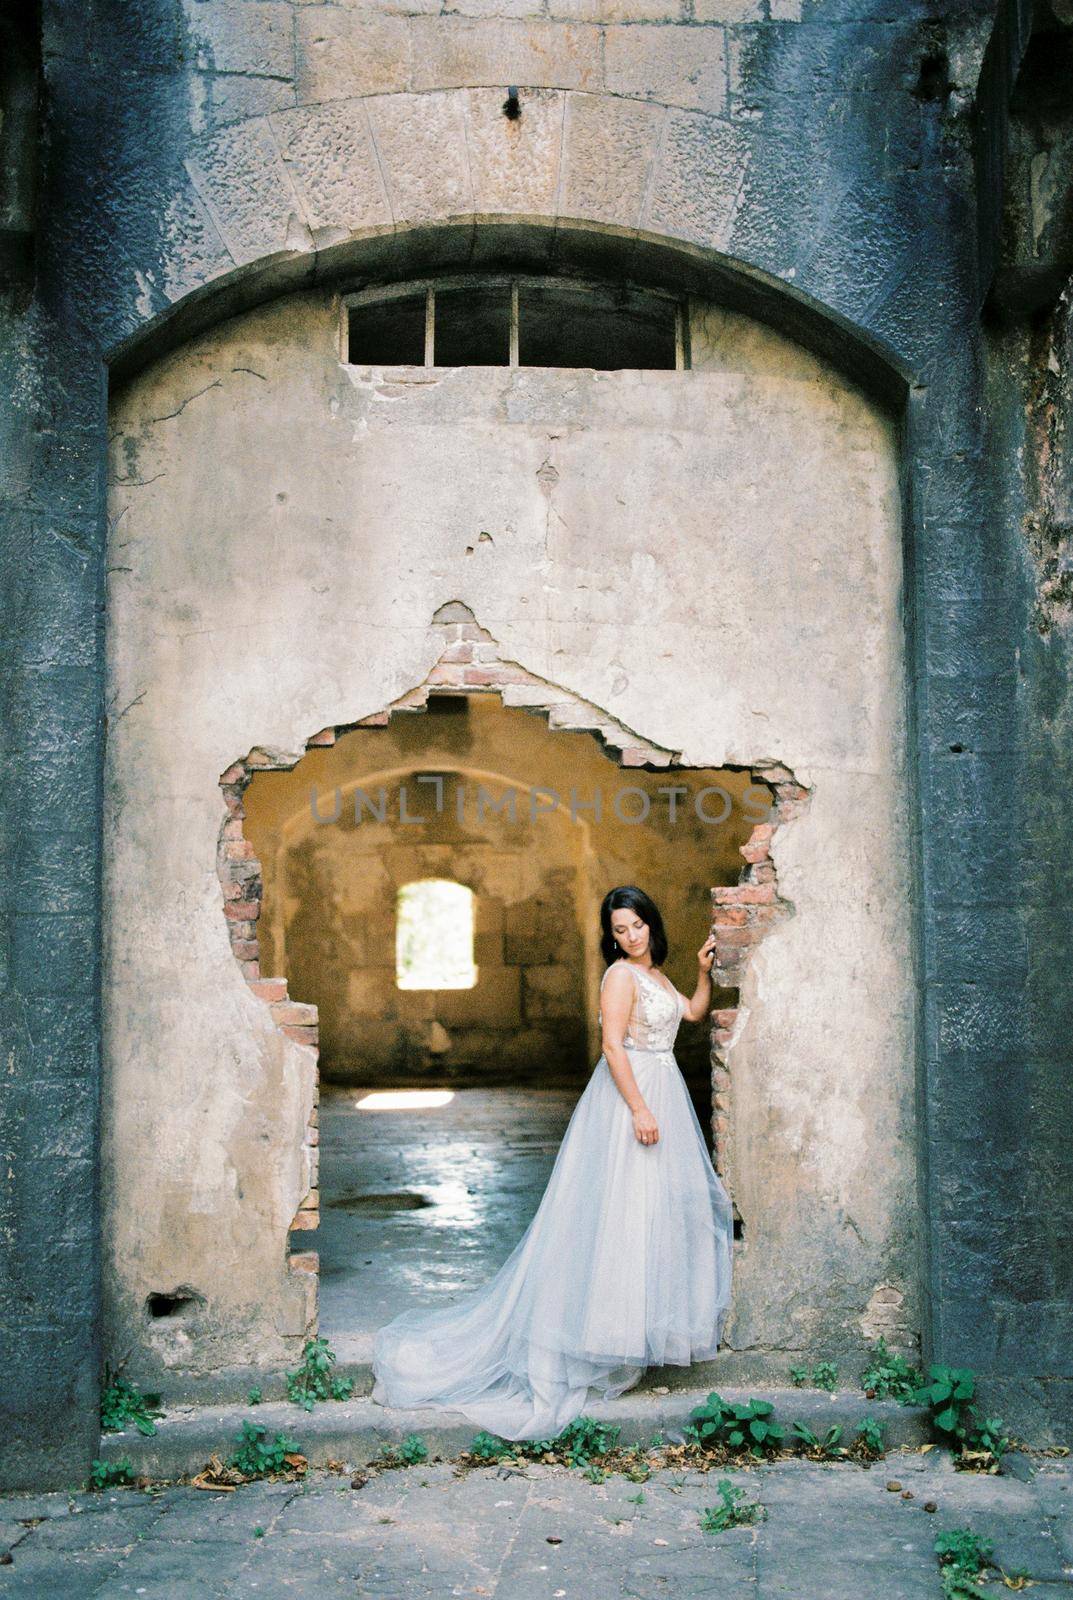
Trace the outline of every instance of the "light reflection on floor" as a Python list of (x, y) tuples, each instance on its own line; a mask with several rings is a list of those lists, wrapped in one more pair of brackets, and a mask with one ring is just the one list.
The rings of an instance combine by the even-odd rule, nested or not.
[[(583, 1089), (475, 1088), (454, 1090), (442, 1104), (360, 1110), (359, 1100), (375, 1091), (321, 1085), (321, 1226), (301, 1237), (296, 1247), (317, 1249), (321, 1260), (320, 1327), (341, 1360), (368, 1361), (374, 1329), (408, 1306), (447, 1302), (490, 1277), (514, 1247), (539, 1204), (571, 1113)], [(392, 1195), (402, 1197), (402, 1208), (393, 1209)]]

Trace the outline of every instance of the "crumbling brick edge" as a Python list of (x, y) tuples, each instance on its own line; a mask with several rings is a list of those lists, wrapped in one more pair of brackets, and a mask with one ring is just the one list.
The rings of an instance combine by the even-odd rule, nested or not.
[[(504, 704), (547, 717), (549, 729), (593, 732), (624, 768), (681, 768), (680, 754), (646, 741), (596, 706), (531, 673), (516, 662), (501, 659), (496, 642), (460, 601), (440, 606), (432, 621), (444, 631), (444, 649), (424, 681), (379, 711), (355, 721), (323, 728), (305, 741), (305, 750), (331, 745), (355, 728), (385, 727), (394, 715), (423, 712), (433, 694), (500, 694)], [(281, 756), (256, 746), (219, 776), (226, 812), (218, 837), (217, 868), (233, 954), (251, 991), (268, 1005), (275, 1023), (292, 1041), (319, 1054), (318, 1007), (289, 998), (287, 977), (261, 974), (258, 929), (263, 893), (262, 867), (243, 831), (245, 790), (257, 770), (292, 770), (302, 756)], [(806, 810), (812, 793), (783, 764), (766, 758), (750, 764), (752, 780), (773, 792), (771, 819), (757, 824), (740, 852), (746, 861), (737, 884), (712, 888), (712, 930), (717, 940), (711, 980), (720, 988), (739, 988), (751, 953), (778, 922), (794, 913), (792, 903), (779, 896), (771, 845), (777, 829)], [(715, 1169), (726, 1178), (732, 1116), (730, 1055), (746, 1019), (737, 1006), (712, 1011), (713, 1137)], [(308, 1183), (288, 1233), (312, 1230), (319, 1226), (319, 1094), (315, 1094), (304, 1136), (303, 1153)], [(319, 1275), (317, 1251), (289, 1252), (288, 1270)]]

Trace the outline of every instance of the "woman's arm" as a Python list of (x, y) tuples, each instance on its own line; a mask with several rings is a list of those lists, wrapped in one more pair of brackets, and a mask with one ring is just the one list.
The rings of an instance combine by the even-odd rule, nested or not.
[(612, 1076), (633, 1117), (635, 1135), (643, 1144), (653, 1144), (658, 1141), (658, 1126), (639, 1089), (623, 1041), (633, 1004), (635, 980), (620, 968), (609, 972), (604, 984), (601, 998), (602, 1048)]
[(698, 1022), (705, 1019), (709, 1014), (711, 1002), (711, 968), (714, 960), (715, 948), (715, 935), (712, 933), (698, 952), (698, 975), (697, 984), (692, 997), (687, 1000), (683, 1015), (689, 1021)]

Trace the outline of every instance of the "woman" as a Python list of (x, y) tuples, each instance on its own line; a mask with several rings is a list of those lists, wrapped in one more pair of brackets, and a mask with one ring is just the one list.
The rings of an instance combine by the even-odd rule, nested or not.
[(406, 1310), (376, 1332), (372, 1399), (391, 1407), (437, 1406), (459, 1411), (483, 1429), (507, 1439), (554, 1438), (583, 1411), (591, 1389), (610, 1399), (634, 1385), (648, 1365), (684, 1365), (716, 1355), (731, 1295), (732, 1203), (709, 1158), (703, 1134), (672, 1048), (680, 1020), (701, 1021), (709, 1014), (713, 936), (699, 949), (697, 989), (687, 1001), (660, 971), (668, 946), (660, 912), (643, 890), (626, 885), (609, 891), (601, 906), (602, 952), (607, 967), (601, 981), (602, 1054), (571, 1116), (539, 1207), (512, 1253), (488, 1282), (445, 1307)]

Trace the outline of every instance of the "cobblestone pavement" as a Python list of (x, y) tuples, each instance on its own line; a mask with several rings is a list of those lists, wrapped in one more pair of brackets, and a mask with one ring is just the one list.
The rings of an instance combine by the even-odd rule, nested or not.
[[(813, 1600), (887, 1600), (942, 1596), (933, 1542), (940, 1529), (965, 1526), (994, 1541), (994, 1558), (1009, 1577), (1027, 1572), (1034, 1597), (1073, 1596), (1073, 1463), (1037, 1454), (1007, 1458), (1020, 1476), (958, 1473), (946, 1454), (895, 1451), (870, 1467), (791, 1460), (711, 1473), (661, 1467), (642, 1485), (616, 1474), (596, 1483), (575, 1469), (532, 1463), (461, 1470), (449, 1459), (381, 1472), (355, 1490), (348, 1473), (312, 1472), (301, 1483), (253, 1483), (226, 1495), (185, 1486), (0, 1497), (0, 1550), (10, 1551), (10, 1562), (0, 1566), (0, 1595), (44, 1600), (143, 1596), (150, 1600), (198, 1600), (202, 1597), (367, 1596), (382, 1600), (483, 1600), (694, 1600), (699, 1597)], [(767, 1508), (761, 1520), (712, 1535), (699, 1526), (703, 1508), (718, 1504), (717, 1479), (725, 1477)], [(983, 1595), (1010, 1593), (994, 1571)], [(886, 1487), (893, 1479), (913, 1498)]]

